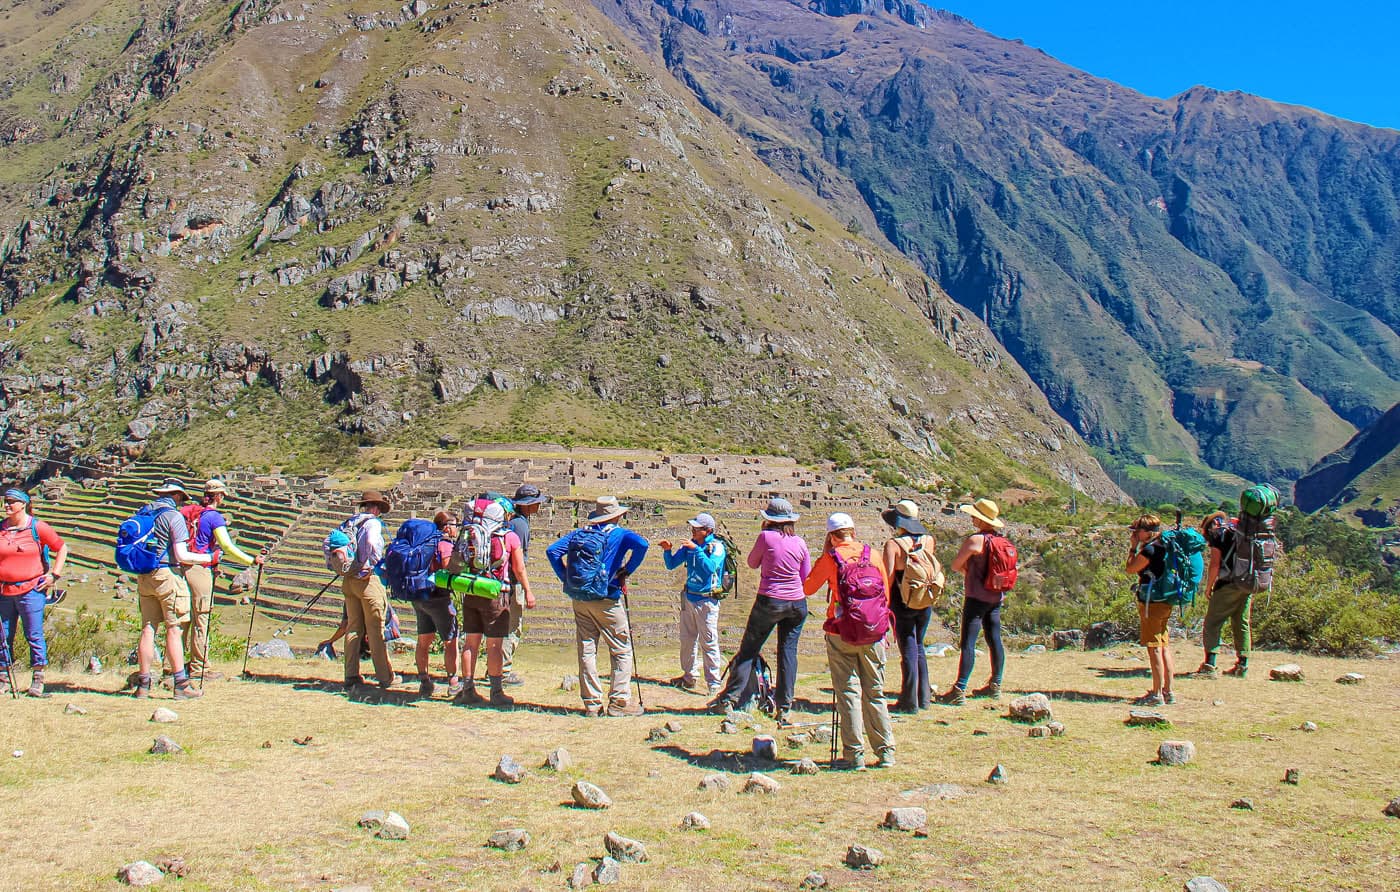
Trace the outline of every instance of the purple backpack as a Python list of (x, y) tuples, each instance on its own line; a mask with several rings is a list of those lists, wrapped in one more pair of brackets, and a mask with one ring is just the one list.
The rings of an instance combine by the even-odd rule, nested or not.
[(843, 562), (834, 549), (830, 552), (837, 565), (837, 585), (838, 607), (834, 630), (846, 643), (858, 646), (870, 645), (882, 639), (890, 627), (891, 614), (888, 604), (884, 578), (878, 569), (870, 562), (871, 548), (866, 544), (860, 557), (850, 562)]

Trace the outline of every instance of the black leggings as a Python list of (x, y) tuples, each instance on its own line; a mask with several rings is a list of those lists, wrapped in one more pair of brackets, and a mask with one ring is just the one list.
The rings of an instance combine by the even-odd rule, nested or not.
[(1000, 605), (980, 600), (965, 598), (962, 619), (960, 641), (961, 653), (957, 686), (965, 691), (974, 669), (976, 644), (979, 632), (984, 630), (992, 663), (992, 682), (1000, 684), (1004, 672), (1005, 654), (1001, 638)]

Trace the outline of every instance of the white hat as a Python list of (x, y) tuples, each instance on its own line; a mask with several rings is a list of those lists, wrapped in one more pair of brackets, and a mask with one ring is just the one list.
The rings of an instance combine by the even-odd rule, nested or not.
[(854, 521), (847, 513), (837, 512), (829, 516), (826, 523), (826, 528), (828, 533), (843, 529), (854, 529)]
[(712, 531), (716, 529), (716, 522), (713, 516), (708, 513), (699, 513), (692, 519), (687, 522), (690, 527), (695, 528), (704, 528)]
[(617, 519), (631, 509), (627, 506), (621, 506), (615, 496), (603, 496), (596, 499), (594, 507), (588, 516), (587, 521), (593, 524), (605, 523)]

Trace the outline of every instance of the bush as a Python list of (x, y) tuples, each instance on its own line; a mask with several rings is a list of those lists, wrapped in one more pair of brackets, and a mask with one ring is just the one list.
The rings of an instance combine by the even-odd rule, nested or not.
[[(126, 654), (135, 646), (139, 632), (139, 618), (123, 610), (93, 611), (81, 604), (73, 616), (46, 616), (44, 625), (49, 664), (57, 667), (86, 663), (89, 657), (95, 655), (105, 663), (124, 662)], [(22, 632), (15, 637), (15, 665), (29, 665), (29, 649)]]
[(1340, 656), (1358, 656), (1375, 654), (1379, 639), (1400, 637), (1400, 600), (1375, 588), (1368, 574), (1347, 573), (1322, 554), (1301, 547), (1282, 556), (1276, 566), (1273, 591), (1267, 596), (1256, 595), (1252, 606), (1254, 643), (1259, 648), (1293, 650)]

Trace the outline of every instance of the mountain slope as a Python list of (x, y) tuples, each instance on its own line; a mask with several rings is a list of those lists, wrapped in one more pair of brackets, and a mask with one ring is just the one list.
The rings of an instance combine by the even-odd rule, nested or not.
[(356, 446), (379, 443), (420, 447), (453, 438), (570, 441), (684, 448), (760, 449), (855, 462), (957, 492), (1027, 480), (1035, 486), (1079, 486), (1104, 499), (1120, 495), (1075, 436), (978, 322), (908, 264), (858, 238), (780, 181), (587, 4), (411, 3), (400, 8), (359, 2), (68, 2), (49, 12), (11, 3), (9, 41), (0, 58), (14, 74), (0, 110), (26, 124), (3, 150), (0, 267), (9, 362), (0, 381), (10, 468), (29, 474), (50, 460), (100, 464), (111, 453), (165, 455), (199, 466), (240, 463), (312, 468), (355, 462)]
[(1330, 508), (1353, 516), (1371, 526), (1393, 526), (1400, 515), (1400, 458), (1400, 404), (1396, 404), (1373, 424), (1359, 433), (1340, 449), (1322, 459), (1294, 484), (1294, 499), (1300, 510), (1309, 511)]
[(1400, 300), (1400, 133), (1376, 130), (1245, 95), (1196, 88), (1170, 100), (1155, 100), (1069, 68), (1037, 50), (981, 32), (965, 20), (906, 0), (828, 0), (818, 3), (747, 0), (594, 0), (740, 134), (770, 166), (913, 258), (958, 301), (981, 316), (1077, 431), (1120, 457), (1218, 467), (1249, 477), (1289, 481), (1400, 399)]

